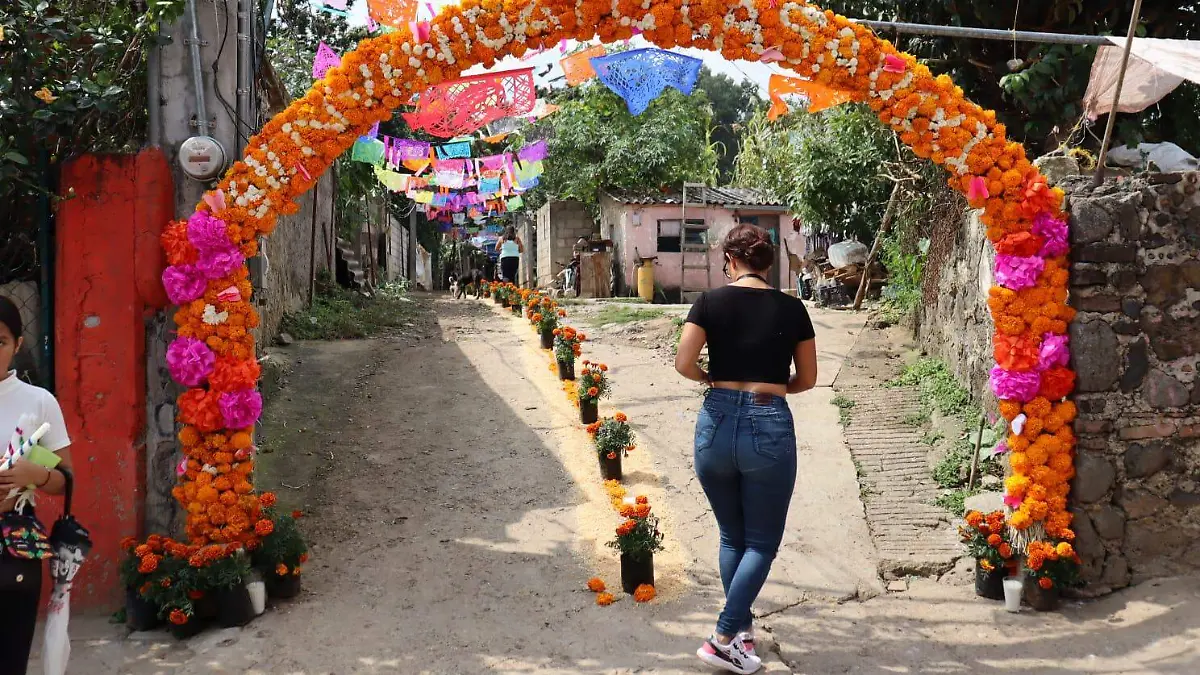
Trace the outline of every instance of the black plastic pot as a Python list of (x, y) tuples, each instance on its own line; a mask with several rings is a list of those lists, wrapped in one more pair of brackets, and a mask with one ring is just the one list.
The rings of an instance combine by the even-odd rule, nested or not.
[(566, 362), (559, 360), (557, 363), (560, 380), (573, 381), (576, 379), (575, 372), (575, 366), (574, 361)]
[(223, 627), (227, 628), (244, 626), (254, 619), (255, 615), (249, 592), (244, 584), (233, 588), (225, 589), (219, 589), (215, 594), (218, 611), (217, 621)]
[(270, 572), (264, 579), (269, 598), (280, 599), (290, 599), (295, 597), (300, 593), (301, 587), (301, 577), (293, 574), (289, 574), (281, 576)]
[(598, 421), (598, 401), (585, 401), (581, 400), (579, 406), (581, 423), (586, 424), (591, 424)]
[(540, 334), (540, 344), (542, 349), (549, 349), (553, 348), (554, 339), (553, 330), (543, 330)]
[(194, 614), (193, 621), (197, 618), (207, 620), (216, 619), (218, 612), (218, 608), (214, 594), (211, 592), (206, 592), (203, 596), (197, 599), (193, 600), (193, 610)]
[(623, 591), (628, 594), (633, 594), (639, 585), (645, 584), (654, 585), (654, 574), (653, 555), (649, 554), (643, 559), (635, 559), (627, 554), (622, 554), (620, 559), (621, 565), (621, 578)]
[(1025, 581), (1023, 594), (1025, 602), (1036, 611), (1043, 612), (1055, 611), (1059, 607), (1061, 596), (1058, 588), (1044, 589), (1039, 586), (1036, 579), (1028, 576)]
[(522, 307), (519, 302), (510, 306), (510, 310), (511, 309), (514, 315), (520, 317), (522, 314)]
[(980, 563), (977, 559), (975, 574), (975, 589), (977, 596), (993, 600), (1004, 600), (1003, 582), (1007, 575), (1006, 571), (1003, 567), (988, 571), (984, 570)]
[(170, 624), (170, 633), (176, 638), (180, 640), (188, 639), (197, 635), (203, 631), (207, 625), (207, 621), (193, 615), (186, 623), (180, 625)]
[(622, 463), (621, 454), (617, 453), (614, 459), (610, 459), (605, 456), (600, 457), (600, 466), (602, 475), (604, 480), (622, 480)]
[(132, 631), (148, 631), (157, 628), (161, 623), (156, 607), (144, 598), (133, 588), (126, 588), (126, 624)]

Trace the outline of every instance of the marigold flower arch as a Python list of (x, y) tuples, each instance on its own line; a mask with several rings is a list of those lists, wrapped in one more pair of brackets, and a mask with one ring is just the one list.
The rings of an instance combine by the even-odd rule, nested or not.
[(637, 31), (661, 48), (688, 47), (712, 50), (731, 60), (757, 60), (765, 51), (783, 67), (870, 106), (918, 156), (929, 158), (948, 170), (950, 184), (980, 210), (997, 253), (996, 285), (988, 299), (996, 327), (992, 385), (1013, 431), (1007, 442), (1013, 474), (1006, 482), (1010, 526), (1021, 540), (1073, 539), (1066, 500), (1073, 473), (1073, 404), (1065, 399), (1074, 387), (1074, 374), (1067, 366), (1066, 332), (1074, 313), (1067, 305), (1067, 243), (1061, 191), (1050, 188), (1018, 143), (1010, 142), (994, 114), (968, 101), (947, 75), (938, 76), (861, 25), (805, 2), (776, 0), (580, 0), (463, 0), (460, 6), (445, 8), (432, 22), (367, 39), (263, 129), (187, 222), (173, 223), (163, 237), (170, 264), (163, 281), (180, 310), (176, 316), (180, 338), (171, 346), (173, 376), (190, 388), (179, 400), (182, 445), (187, 460), (175, 493), (188, 511), (188, 535), (194, 544), (243, 542), (254, 545), (261, 506), (250, 485), (250, 433), (262, 404), (253, 390), (258, 375), (251, 329), (257, 325), (243, 259), (257, 254), (256, 239), (272, 232), (278, 215), (296, 212), (295, 200), (360, 136), (418, 93), (479, 64), (489, 68), (501, 58), (552, 47), (565, 39), (612, 42), (628, 39)]

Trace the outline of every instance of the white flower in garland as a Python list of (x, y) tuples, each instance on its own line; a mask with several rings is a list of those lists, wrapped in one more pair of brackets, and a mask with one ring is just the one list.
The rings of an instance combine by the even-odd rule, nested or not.
[(210, 304), (206, 304), (202, 316), (202, 321), (207, 325), (213, 326), (220, 325), (226, 322), (228, 318), (228, 312), (224, 311), (218, 313), (215, 306)]

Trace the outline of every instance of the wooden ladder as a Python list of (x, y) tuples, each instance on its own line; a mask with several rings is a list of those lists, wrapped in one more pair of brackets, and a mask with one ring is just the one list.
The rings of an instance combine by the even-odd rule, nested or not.
[[(707, 241), (708, 218), (708, 204), (705, 198), (706, 185), (702, 183), (684, 183), (681, 202), (680, 239), (680, 280), (681, 302), (687, 303), (694, 302), (702, 292), (712, 287), (710, 251)], [(690, 220), (702, 222), (705, 229), (705, 243), (701, 244), (690, 243), (686, 240)], [(689, 272), (704, 271), (703, 287), (697, 285), (695, 280), (689, 278)], [(694, 213), (699, 210), (699, 217)]]

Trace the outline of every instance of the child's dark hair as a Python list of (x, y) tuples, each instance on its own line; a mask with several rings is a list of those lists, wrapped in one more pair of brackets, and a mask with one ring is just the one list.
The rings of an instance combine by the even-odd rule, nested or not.
[(738, 261), (756, 271), (765, 271), (772, 266), (775, 256), (775, 248), (767, 231), (757, 226), (749, 224), (740, 224), (729, 231), (723, 244), (724, 253), (733, 259)]
[(20, 312), (16, 305), (12, 300), (5, 296), (0, 296), (0, 323), (7, 327), (14, 337), (18, 340), (22, 335), (22, 320)]

